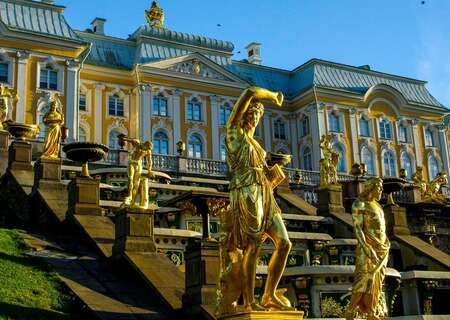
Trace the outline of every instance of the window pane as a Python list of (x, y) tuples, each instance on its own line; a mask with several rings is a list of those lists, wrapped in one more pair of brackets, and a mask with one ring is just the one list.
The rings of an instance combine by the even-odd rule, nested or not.
[(160, 115), (163, 116), (167, 116), (167, 99), (163, 98), (160, 98)]
[(159, 98), (155, 97), (153, 101), (153, 115), (159, 115)]
[(116, 115), (119, 116), (124, 116), (124, 111), (123, 100), (121, 99), (117, 99), (116, 112), (117, 112)]
[(41, 69), (40, 74), (40, 88), (44, 89), (48, 89), (48, 74), (49, 70), (43, 69)]
[(108, 103), (109, 109), (109, 115), (116, 115), (116, 101), (117, 99), (115, 97), (111, 96), (110, 95)]
[(367, 137), (370, 136), (369, 131), (369, 122), (365, 119), (361, 119), (360, 122), (360, 135), (363, 136)]
[(363, 162), (366, 166), (367, 173), (371, 175), (373, 175), (375, 174), (374, 161), (372, 152), (367, 148), (365, 146), (362, 150), (362, 158)]
[(434, 156), (430, 156), (428, 160), (429, 169), (430, 181), (435, 178), (438, 174), (439, 173), (439, 169), (437, 161), (435, 157)]
[(49, 71), (49, 89), (56, 90), (57, 90), (57, 72), (55, 71)]
[(79, 110), (84, 111), (86, 111), (86, 95), (82, 93), (80, 93), (79, 100)]
[(193, 120), (193, 104), (189, 102), (188, 104), (187, 111), (187, 119), (189, 120)]
[(201, 119), (201, 108), (200, 110), (201, 106), (198, 104), (196, 104), (192, 107), (194, 107), (193, 112), (193, 120), (200, 121)]
[(9, 67), (7, 63), (0, 63), (0, 82), (7, 82), (8, 80), (8, 67)]

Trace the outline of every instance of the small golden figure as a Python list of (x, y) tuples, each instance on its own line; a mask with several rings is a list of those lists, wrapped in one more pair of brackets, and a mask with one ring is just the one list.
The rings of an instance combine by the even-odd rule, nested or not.
[(0, 130), (4, 130), (3, 123), (7, 120), (9, 109), (9, 99), (11, 98), (16, 101), (18, 100), (18, 95), (12, 90), (5, 86), (1, 84), (0, 85)]
[(147, 21), (151, 27), (156, 28), (164, 28), (164, 14), (163, 9), (159, 7), (156, 1), (153, 1), (150, 9), (145, 11)]
[[(290, 308), (289, 300), (283, 296), (277, 287), (283, 273), (291, 247), (291, 243), (281, 216), (281, 211), (277, 204), (273, 194), (273, 190), (285, 176), (280, 166), (276, 164), (269, 168), (266, 162), (266, 152), (254, 138), (255, 130), (264, 112), (264, 107), (260, 100), (267, 99), (279, 106), (283, 104), (283, 96), (281, 92), (275, 93), (262, 88), (250, 87), (243, 92), (234, 106), (226, 127), (227, 132), (226, 138), (227, 160), (231, 171), (230, 189), (230, 206), (225, 215), (221, 239), (221, 272), (219, 281), (217, 309), (218, 314), (232, 313), (236, 311), (237, 301), (241, 293), (243, 297), (243, 311), (253, 311), (269, 309), (285, 310)], [(275, 248), (269, 263), (265, 290), (259, 305), (255, 300), (254, 294), (257, 260), (261, 244), (268, 237), (273, 241)]]
[(364, 189), (357, 200), (352, 204), (352, 216), (357, 243), (355, 268), (354, 275), (354, 281), (352, 287), (352, 297), (346, 311), (346, 320), (354, 319), (358, 307), (361, 313), (367, 313), (367, 319), (383, 319), (387, 314), (387, 309), (385, 300), (382, 291), (386, 268), (389, 256), (390, 243), (386, 234), (386, 228), (383, 209), (378, 202), (381, 198), (383, 187), (383, 180), (377, 177), (368, 179), (364, 184)]
[(427, 183), (423, 176), (423, 169), (420, 165), (416, 168), (416, 172), (412, 175), (413, 185), (413, 186), (418, 188), (421, 192), (422, 197), (425, 193), (427, 187)]
[(431, 202), (442, 204), (446, 204), (447, 200), (444, 194), (442, 194), (441, 187), (442, 185), (446, 185), (448, 184), (448, 180), (447, 175), (445, 172), (440, 172), (431, 182), (429, 185), (426, 185), (426, 189), (423, 195), (423, 197), (422, 201), (430, 203)]
[(60, 144), (62, 135), (62, 131), (61, 129), (64, 122), (64, 117), (63, 113), (59, 110), (59, 98), (57, 94), (54, 94), (53, 100), (50, 104), (50, 108), (48, 112), (44, 115), (43, 121), (46, 128), (46, 134), (43, 147), (43, 152), (41, 156), (42, 159), (60, 159)]
[(339, 154), (332, 149), (332, 143), (331, 145), (332, 135), (322, 135), (320, 142), (320, 147), (322, 150), (324, 157), (320, 161), (320, 188), (326, 188), (332, 185), (338, 185), (337, 174), (337, 167), (339, 159)]
[[(133, 148), (129, 154), (128, 173), (128, 195), (124, 200), (123, 205), (129, 207), (137, 207), (147, 209), (149, 205), (149, 198), (148, 193), (149, 187), (148, 182), (148, 178), (152, 177), (152, 152), (153, 145), (149, 140), (142, 143), (137, 139), (131, 139), (124, 136), (123, 141), (129, 142)], [(144, 158), (146, 158), (148, 170), (148, 175), (145, 177), (142, 176), (143, 162)], [(140, 202), (139, 206), (136, 205), (136, 201), (139, 194)]]

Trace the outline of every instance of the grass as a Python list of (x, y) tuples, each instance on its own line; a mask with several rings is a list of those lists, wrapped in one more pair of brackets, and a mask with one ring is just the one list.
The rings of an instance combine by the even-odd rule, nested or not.
[(70, 319), (78, 319), (80, 315), (80, 305), (77, 300), (65, 287), (54, 272), (52, 272), (48, 266), (35, 258), (29, 257), (23, 254), (28, 250), (20, 235), (20, 231), (16, 230), (0, 229), (0, 320), (20, 320), (31, 319), (35, 320)]

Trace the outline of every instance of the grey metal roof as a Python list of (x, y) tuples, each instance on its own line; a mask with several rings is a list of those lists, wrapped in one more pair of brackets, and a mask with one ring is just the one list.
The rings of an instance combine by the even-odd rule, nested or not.
[(63, 7), (40, 3), (32, 1), (16, 0), (0, 0), (0, 21), (4, 23), (8, 29), (35, 33), (53, 36), (70, 40), (80, 41), (81, 40), (68, 24), (65, 19), (62, 13), (64, 8)]

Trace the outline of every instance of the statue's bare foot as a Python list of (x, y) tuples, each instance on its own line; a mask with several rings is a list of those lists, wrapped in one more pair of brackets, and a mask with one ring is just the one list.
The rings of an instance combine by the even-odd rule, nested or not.
[(277, 297), (275, 296), (263, 295), (262, 299), (261, 300), (261, 304), (264, 308), (268, 309), (283, 310), (293, 310), (293, 308), (288, 305), (287, 305)]
[(256, 311), (266, 311), (266, 309), (259, 304), (255, 302), (245, 307), (244, 306), (244, 310), (247, 312)]

